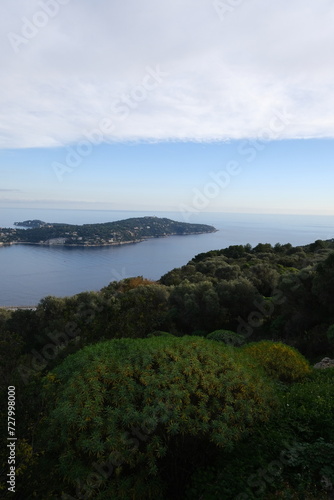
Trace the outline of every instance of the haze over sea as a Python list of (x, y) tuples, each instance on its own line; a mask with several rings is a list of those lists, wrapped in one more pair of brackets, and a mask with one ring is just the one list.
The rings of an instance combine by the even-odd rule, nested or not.
[(215, 213), (202, 212), (189, 216), (180, 212), (145, 212), (121, 211), (34, 209), (19, 209), (7, 208), (0, 211), (0, 227), (13, 227), (13, 222), (31, 219), (39, 219), (48, 222), (59, 222), (76, 224), (109, 222), (134, 217), (150, 216), (167, 217), (171, 219), (186, 222), (203, 223), (215, 226), (219, 232), (201, 235), (175, 236), (148, 240), (138, 244), (110, 247), (83, 248), (51, 247), (16, 245), (0, 248), (0, 306), (15, 305), (36, 305), (40, 299), (48, 295), (61, 296), (68, 296), (84, 291), (100, 289), (112, 281), (140, 275), (150, 279), (156, 280), (171, 269), (184, 265), (198, 253), (224, 248), (230, 245), (249, 243), (254, 246), (258, 243), (290, 243), (294, 245), (303, 245), (319, 239), (330, 239), (334, 237), (334, 216)]

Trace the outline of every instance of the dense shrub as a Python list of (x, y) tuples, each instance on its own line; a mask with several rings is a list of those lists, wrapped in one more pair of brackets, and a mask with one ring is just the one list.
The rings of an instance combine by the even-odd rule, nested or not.
[[(158, 283), (139, 277), (113, 282), (99, 292), (84, 292), (72, 297), (42, 299), (36, 311), (0, 311), (1, 394), (5, 399), (8, 385), (15, 385), (17, 390), (17, 434), (21, 438), (17, 450), (17, 497), (26, 500), (37, 498), (87, 498), (91, 489), (93, 498), (175, 498), (185, 485), (196, 461), (196, 493), (191, 489), (190, 499), (231, 499), (244, 492), (259, 500), (255, 483), (267, 484), (262, 498), (321, 499), (321, 477), (332, 477), (334, 430), (333, 369), (315, 373), (297, 352), (283, 344), (263, 343), (228, 350), (227, 344), (238, 345), (241, 340), (234, 332), (244, 330), (255, 339), (275, 339), (293, 345), (313, 363), (326, 356), (332, 357), (334, 333), (334, 243), (334, 239), (301, 247), (282, 245), (235, 246), (198, 255), (182, 268), (170, 271)], [(301, 452), (275, 481), (269, 483), (262, 473), (280, 454), (285, 445), (296, 440)], [(121, 462), (113, 455), (111, 484), (99, 483), (100, 465), (111, 452), (121, 454)], [(271, 410), (264, 377), (272, 384), (281, 403), (268, 423), (261, 420)], [(0, 454), (4, 496), (6, 488), (7, 456), (5, 447)], [(108, 343), (78, 353), (82, 347), (116, 337), (124, 339), (106, 348)], [(48, 371), (49, 375), (42, 400), (42, 379)], [(176, 343), (185, 334), (194, 336), (184, 344)], [(246, 491), (244, 486), (255, 473), (255, 482)], [(125, 336), (132, 339), (155, 337), (144, 341), (124, 341)], [(5, 436), (6, 418), (4, 409), (1, 429)], [(44, 355), (51, 342), (54, 356)], [(265, 372), (276, 380), (295, 384), (276, 383), (266, 376)], [(62, 490), (72, 492), (72, 497), (62, 496)], [(247, 428), (253, 433), (243, 439)], [(253, 320), (261, 312), (258, 324)], [(265, 391), (259, 396), (259, 384)], [(90, 473), (93, 466), (95, 479)]]
[(324, 370), (314, 370), (310, 378), (302, 382), (292, 385), (286, 394), (284, 399), (282, 419), (295, 428), (302, 438), (324, 438), (325, 440), (334, 442), (334, 369), (329, 368)]
[(259, 362), (269, 376), (279, 381), (290, 383), (301, 380), (312, 373), (311, 368), (307, 360), (295, 349), (282, 343), (276, 343), (269, 341), (260, 341), (262, 342), (252, 343), (247, 345), (242, 349)]
[(330, 498), (325, 491), (331, 491), (334, 479), (334, 370), (315, 370), (304, 381), (287, 386), (277, 385), (277, 391), (280, 396), (280, 404), (269, 422), (259, 425), (253, 434), (238, 443), (237, 448), (228, 452), (223, 451), (207, 466), (197, 468), (188, 484), (185, 497), (188, 500), (196, 499), (209, 500), (273, 500), (277, 498), (296, 500), (304, 499), (317, 500)]
[(42, 438), (48, 445), (47, 458), (59, 457), (57, 468), (62, 482), (68, 481), (70, 490), (76, 483), (87, 489), (86, 479), (92, 472), (93, 463), (113, 464), (114, 473), (96, 489), (91, 488), (92, 499), (102, 490), (105, 498), (160, 498), (156, 492), (162, 492), (165, 477), (173, 491), (174, 496), (181, 492), (187, 475), (195, 465), (212, 458), (215, 449), (231, 449), (238, 440), (249, 433), (256, 422), (268, 419), (275, 400), (269, 380), (256, 370), (248, 367), (245, 356), (240, 350), (200, 338), (153, 337), (149, 339), (124, 339), (109, 341), (87, 347), (76, 354), (68, 357), (45, 381), (45, 395), (49, 407)]

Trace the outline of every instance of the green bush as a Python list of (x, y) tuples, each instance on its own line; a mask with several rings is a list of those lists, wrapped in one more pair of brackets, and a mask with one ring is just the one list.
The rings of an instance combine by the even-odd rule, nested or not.
[(194, 466), (210, 460), (217, 449), (232, 449), (236, 442), (249, 433), (256, 422), (268, 420), (275, 401), (272, 386), (268, 379), (247, 365), (247, 359), (241, 351), (202, 338), (161, 336), (147, 339), (119, 339), (92, 345), (69, 357), (45, 378), (44, 396), (48, 405), (47, 415), (41, 437), (48, 445), (46, 460), (56, 456), (60, 484), (68, 483), (72, 492), (78, 483), (82, 491), (87, 488), (87, 479), (91, 474), (94, 463), (112, 464), (113, 472), (96, 488), (90, 487), (91, 498), (98, 498), (98, 492), (106, 498), (123, 499), (135, 497), (139, 499), (160, 498), (164, 488), (176, 497), (184, 486), (184, 476), (190, 473)]
[(261, 364), (268, 376), (281, 382), (290, 383), (296, 382), (301, 380), (312, 373), (312, 370), (307, 360), (295, 349), (280, 342), (276, 343), (269, 341), (260, 341), (262, 342), (252, 343), (243, 347), (243, 351), (249, 354), (254, 359)]
[(315, 370), (309, 380), (296, 384), (292, 385), (284, 397), (282, 419), (286, 422), (304, 439), (315, 439), (322, 438), (328, 441), (334, 442), (334, 370), (330, 369), (324, 370)]
[(277, 385), (277, 391), (280, 396), (280, 404), (268, 423), (260, 423), (254, 433), (238, 443), (237, 447), (229, 452), (221, 451), (218, 456), (205, 467), (198, 467), (188, 484), (185, 497), (188, 500), (196, 499), (209, 500), (221, 499), (228, 500), (266, 500), (280, 498), (295, 500), (303, 499), (316, 500), (329, 498), (326, 493), (334, 483), (334, 370), (314, 370), (312, 374), (302, 382), (289, 385)]

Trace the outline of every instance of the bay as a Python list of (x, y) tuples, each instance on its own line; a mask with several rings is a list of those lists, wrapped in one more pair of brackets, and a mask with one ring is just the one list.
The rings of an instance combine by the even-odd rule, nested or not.
[(185, 222), (204, 223), (214, 225), (219, 232), (200, 235), (176, 236), (148, 240), (141, 243), (111, 247), (75, 248), (16, 245), (0, 248), (0, 306), (18, 305), (36, 305), (40, 299), (48, 295), (61, 296), (69, 296), (83, 291), (100, 289), (112, 281), (140, 275), (155, 280), (170, 270), (185, 264), (198, 253), (224, 248), (230, 245), (249, 243), (254, 246), (258, 243), (290, 243), (294, 245), (303, 245), (319, 239), (330, 239), (334, 237), (334, 216), (279, 215), (263, 214), (199, 213), (190, 215), (177, 212), (147, 212), (84, 210), (59, 210), (15, 209), (1, 209), (0, 218), (0, 227), (13, 227), (13, 222), (29, 219), (39, 219), (49, 222), (63, 222), (77, 224), (107, 222), (146, 215), (164, 217)]

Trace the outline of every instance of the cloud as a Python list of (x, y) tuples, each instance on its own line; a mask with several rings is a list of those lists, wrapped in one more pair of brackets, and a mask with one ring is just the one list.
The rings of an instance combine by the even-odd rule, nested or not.
[(0, 189), (0, 192), (21, 192), (21, 190), (17, 189)]
[[(334, 43), (334, 4), (329, 0), (308, 3), (304, 0), (268, 2), (264, 0), (233, 1), (175, 0), (167, 2), (124, 0), (120, 2), (99, 1), (99, 6), (86, 0), (58, 0), (18, 1), (3, 0), (3, 12), (0, 22), (1, 44), (2, 91), (0, 95), (0, 148), (56, 147), (81, 141), (94, 132), (100, 134), (96, 141), (121, 141), (136, 140), (155, 141), (178, 140), (209, 141), (256, 137), (269, 129), (277, 112), (288, 114), (290, 118), (272, 138), (307, 138), (334, 137), (334, 52), (330, 50)], [(163, 75), (154, 80), (150, 74), (159, 70)]]

